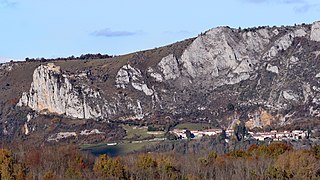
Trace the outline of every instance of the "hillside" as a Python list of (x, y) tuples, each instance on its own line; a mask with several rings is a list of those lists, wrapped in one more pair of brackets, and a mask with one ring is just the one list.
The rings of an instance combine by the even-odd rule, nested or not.
[[(0, 76), (0, 108), (1, 112), (0, 129), (0, 137), (9, 140), (13, 138), (33, 139), (37, 142), (45, 142), (49, 139), (59, 140), (60, 132), (77, 132), (77, 135), (68, 134), (64, 135), (80, 137), (73, 141), (92, 142), (98, 142), (102, 139), (113, 140), (124, 136), (123, 129), (116, 123), (125, 122), (164, 124), (168, 124), (176, 122), (207, 122), (217, 127), (226, 128), (235, 120), (244, 121), (249, 128), (262, 128), (267, 126), (278, 127), (296, 124), (310, 126), (319, 125), (320, 107), (320, 62), (320, 21), (309, 25), (301, 25), (281, 27), (264, 27), (244, 29), (234, 29), (227, 27), (218, 27), (209, 30), (197, 37), (163, 47), (106, 59), (84, 60), (73, 60), (42, 62), (35, 61), (27, 62), (12, 62), (1, 65)], [(86, 130), (97, 130), (92, 136), (79, 134)]]

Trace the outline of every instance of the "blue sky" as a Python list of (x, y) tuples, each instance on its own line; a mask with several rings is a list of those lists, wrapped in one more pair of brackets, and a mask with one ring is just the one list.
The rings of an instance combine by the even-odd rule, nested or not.
[(141, 0), (120, 0), (116, 1), (98, 0), (0, 0), (0, 61), (11, 59), (23, 59), (27, 57), (44, 57), (48, 58), (63, 57), (88, 53), (100, 53), (114, 55), (118, 55), (151, 48), (158, 47), (188, 38), (193, 37), (202, 32), (217, 26), (227, 25), (231, 27), (249, 27), (263, 25), (292, 25), (296, 23), (310, 23), (320, 19), (320, 2), (316, 0), (222, 0), (218, 1), (212, 0), (163, 0), (159, 1)]

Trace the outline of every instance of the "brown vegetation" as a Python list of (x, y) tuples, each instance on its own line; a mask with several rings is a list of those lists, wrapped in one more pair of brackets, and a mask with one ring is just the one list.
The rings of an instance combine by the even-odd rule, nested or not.
[(316, 146), (309, 150), (293, 150), (288, 144), (282, 143), (272, 143), (269, 145), (253, 145), (247, 150), (237, 150), (224, 154), (219, 155), (214, 151), (208, 151), (200, 153), (189, 153), (184, 155), (171, 152), (161, 153), (139, 153), (113, 158), (106, 155), (102, 155), (96, 158), (89, 154), (82, 152), (75, 146), (70, 145), (58, 147), (26, 148), (19, 146), (11, 150), (5, 149), (0, 149), (0, 179), (313, 179), (320, 178), (320, 162), (319, 158), (320, 150), (320, 146)]

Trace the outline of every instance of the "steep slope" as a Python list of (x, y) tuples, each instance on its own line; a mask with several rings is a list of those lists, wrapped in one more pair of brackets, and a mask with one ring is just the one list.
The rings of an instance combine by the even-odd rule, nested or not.
[[(5, 82), (5, 76), (12, 77), (20, 68), (30, 69), (34, 72), (26, 72), (23, 83), (18, 84), (14, 87), (16, 94), (9, 97), (16, 100), (10, 111), (2, 114), (2, 135), (9, 134), (7, 125), (10, 112), (18, 111), (27, 112), (32, 111), (36, 114), (53, 114), (61, 117), (75, 119), (89, 119), (106, 122), (141, 121), (145, 122), (162, 123), (169, 121), (201, 121), (208, 122), (221, 127), (228, 127), (232, 121), (240, 119), (246, 121), (249, 127), (280, 126), (303, 120), (317, 121), (320, 114), (320, 88), (319, 84), (320, 72), (320, 22), (316, 22), (311, 25), (303, 25), (283, 27), (263, 27), (240, 30), (227, 27), (220, 27), (209, 30), (195, 38), (164, 47), (103, 60), (81, 61), (29, 62), (3, 65), (1, 82)], [(28, 123), (26, 118), (22, 116), (19, 122)], [(2, 102), (7, 103), (10, 99), (4, 98)], [(26, 83), (30, 84), (28, 89)]]

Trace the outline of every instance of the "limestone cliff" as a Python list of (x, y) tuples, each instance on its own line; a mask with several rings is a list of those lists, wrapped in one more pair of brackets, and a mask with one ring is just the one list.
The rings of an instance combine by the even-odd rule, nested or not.
[(21, 98), (17, 105), (20, 106), (27, 106), (35, 110), (40, 112), (55, 113), (59, 115), (65, 115), (70, 117), (79, 118), (98, 118), (101, 114), (101, 107), (98, 105), (88, 104), (89, 98), (100, 98), (100, 94), (89, 88), (84, 85), (79, 87), (72, 85), (66, 75), (61, 73), (60, 67), (56, 66), (52, 63), (47, 64), (49, 65), (41, 65), (34, 71), (33, 76), (33, 81), (29, 93), (23, 93)]
[[(60, 67), (55, 65), (51, 62), (46, 65), (41, 65), (37, 68), (35, 70), (33, 74), (33, 81), (29, 92), (24, 92), (16, 106), (27, 106), (36, 111), (42, 113), (52, 113), (73, 118), (88, 119), (95, 119), (99, 120), (111, 117), (117, 112), (117, 105), (112, 102), (108, 102), (101, 96), (99, 92), (94, 90), (85, 84), (72, 84), (69, 79), (71, 76), (62, 73)], [(130, 100), (127, 104), (133, 112), (133, 115), (141, 117), (141, 112), (139, 112), (139, 102), (135, 105), (130, 104)]]
[(67, 72), (70, 67), (66, 66), (65, 71), (53, 64), (43, 64), (35, 69), (30, 90), (24, 93), (19, 101), (18, 106), (26, 106), (40, 113), (51, 113), (74, 118), (105, 120), (159, 120), (164, 119), (194, 121), (204, 121), (214, 123), (220, 126), (228, 126), (230, 118), (237, 114), (237, 118), (247, 121), (254, 126), (261, 126), (274, 124), (286, 124), (303, 117), (320, 117), (320, 70), (319, 58), (320, 50), (320, 22), (316, 22), (310, 25), (302, 25), (283, 27), (264, 27), (244, 29), (234, 29), (227, 27), (220, 27), (212, 29), (193, 39), (182, 50), (180, 46), (170, 46), (129, 55), (125, 61), (114, 58), (95, 66), (93, 63), (87, 66), (87, 72), (80, 76), (81, 72)]

